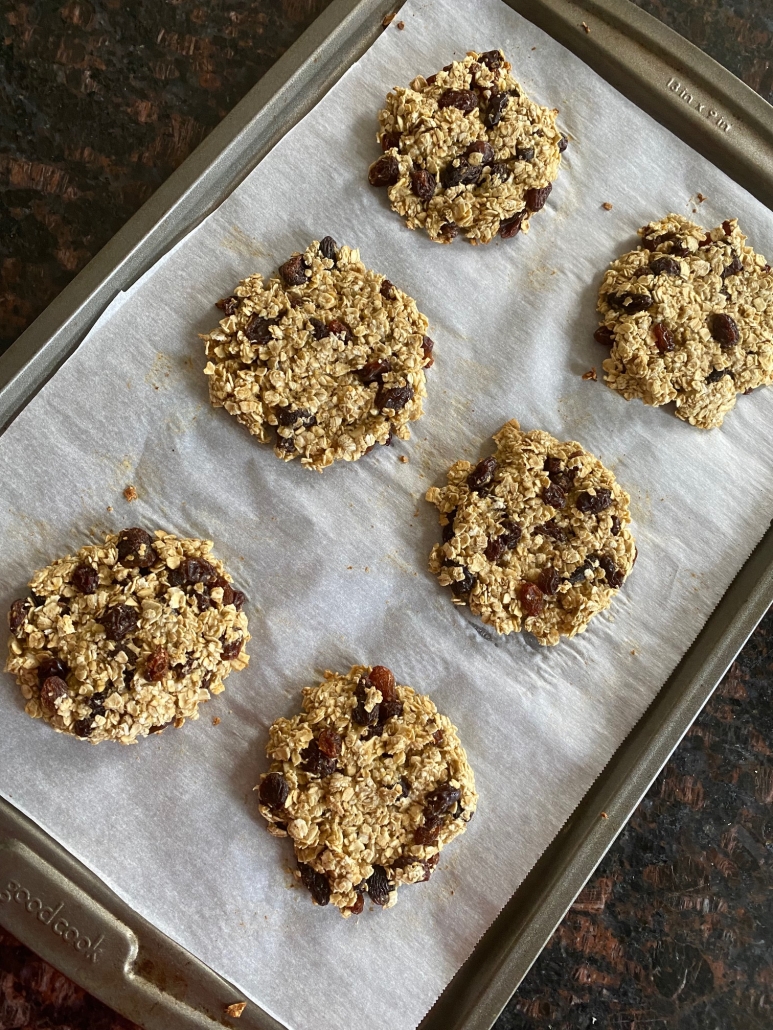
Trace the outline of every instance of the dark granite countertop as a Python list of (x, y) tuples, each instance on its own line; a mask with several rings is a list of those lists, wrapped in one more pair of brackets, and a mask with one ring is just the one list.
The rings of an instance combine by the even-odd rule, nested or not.
[[(497, 1030), (676, 1030), (751, 1030), (773, 1026), (773, 710), (769, 704), (773, 671), (773, 615), (767, 616), (588, 884), (497, 1023)], [(0, 351), (16, 338), (320, 12), (329, 0), (66, 0), (0, 0)], [(642, 7), (696, 43), (773, 102), (773, 8), (769, 0), (635, 0)], [(114, 1030), (130, 1027), (0, 930), (0, 1030), (15, 1028)]]

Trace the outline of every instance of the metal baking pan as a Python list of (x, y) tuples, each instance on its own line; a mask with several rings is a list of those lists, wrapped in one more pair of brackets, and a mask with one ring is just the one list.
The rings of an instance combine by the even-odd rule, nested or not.
[[(735, 579), (689, 651), (581, 803), (423, 1021), (419, 1030), (483, 1030), (490, 1027), (773, 600), (773, 532), (771, 528)], [(318, 101), (382, 31), (382, 19), (396, 8), (393, 0), (336, 0), (181, 166), (0, 359), (0, 430), (4, 429), (79, 344), (106, 306), (225, 198), (285, 133)], [(254, 1004), (248, 1004), (237, 1025), (225, 1012), (227, 1006), (241, 999), (238, 991), (133, 911), (84, 866), (9, 803), (0, 800), (0, 923), (52, 964), (122, 1014), (151, 1030), (190, 1030), (224, 1025), (280, 1030), (282, 1025)], [(558, 40), (629, 98), (765, 203), (773, 208), (773, 109), (750, 89), (692, 45), (626, 0), (506, 0), (510, 6)]]

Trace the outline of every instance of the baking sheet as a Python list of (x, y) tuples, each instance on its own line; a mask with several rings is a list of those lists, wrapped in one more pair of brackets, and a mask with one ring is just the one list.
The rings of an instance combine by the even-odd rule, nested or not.
[[(0, 759), (2, 792), (89, 865), (135, 908), (293, 1028), (362, 1026), (395, 1029), (415, 1025), (558, 829), (680, 657), (766, 526), (773, 486), (767, 433), (772, 398), (764, 390), (741, 400), (722, 431), (705, 434), (579, 378), (605, 354), (593, 341), (595, 290), (609, 259), (632, 242), (635, 227), (668, 210), (689, 212), (698, 191), (709, 198), (699, 209), (704, 225), (737, 214), (761, 252), (773, 251), (773, 221), (766, 209), (626, 101), (564, 49), (499, 3), (468, 0), (465, 4), (408, 3), (391, 29), (217, 212), (112, 311), (0, 441), (2, 605), (21, 592), (30, 570), (108, 529), (139, 523), (210, 537), (251, 600), (252, 663), (196, 723), (130, 749), (82, 747), (25, 718), (12, 681), (0, 697), (7, 737)], [(481, 807), (467, 834), (445, 853), (430, 885), (403, 891), (397, 909), (346, 922), (289, 887), (289, 845), (265, 835), (250, 790), (262, 768), (266, 726), (297, 707), (298, 689), (326, 666), (341, 669), (356, 661), (391, 664), (402, 680), (428, 692), (459, 726), (477, 775)], [(211, 302), (251, 271), (271, 272), (290, 252), (327, 233), (361, 248), (365, 260), (416, 297), (438, 346), (426, 414), (410, 442), (318, 476), (278, 462), (227, 416), (208, 407), (198, 332), (214, 325)], [(608, 617), (597, 619), (585, 636), (547, 652), (521, 638), (487, 641), (424, 570), (438, 523), (421, 496), (458, 456), (477, 459), (491, 433), (512, 416), (597, 451), (632, 495), (640, 562)], [(503, 46), (530, 96), (561, 108), (560, 123), (573, 139), (551, 201), (527, 237), (474, 249), (462, 243), (443, 249), (404, 229), (381, 194), (363, 185), (363, 171), (377, 154), (375, 114), (388, 87), (433, 70), (467, 49)], [(130, 481), (141, 495), (130, 507), (119, 494)]]

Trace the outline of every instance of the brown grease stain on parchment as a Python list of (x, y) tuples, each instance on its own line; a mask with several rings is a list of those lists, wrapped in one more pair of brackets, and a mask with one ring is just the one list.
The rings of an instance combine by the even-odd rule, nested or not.
[(229, 235), (220, 240), (220, 245), (222, 248), (243, 256), (262, 258), (270, 257), (270, 255), (258, 245), (257, 241), (246, 233), (238, 226), (234, 224), (229, 227)]

